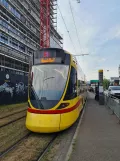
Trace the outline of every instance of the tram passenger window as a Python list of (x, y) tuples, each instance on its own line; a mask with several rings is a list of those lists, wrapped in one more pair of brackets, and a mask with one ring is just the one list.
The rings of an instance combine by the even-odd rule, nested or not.
[(67, 100), (72, 99), (76, 97), (77, 97), (77, 72), (75, 68), (73, 66), (71, 69), (70, 77), (67, 90), (66, 94), (64, 99)]

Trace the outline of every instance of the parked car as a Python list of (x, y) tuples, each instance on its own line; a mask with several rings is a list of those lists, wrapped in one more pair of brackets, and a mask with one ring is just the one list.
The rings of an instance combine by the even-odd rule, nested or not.
[(109, 86), (108, 90), (108, 94), (114, 97), (119, 98), (120, 98), (120, 86)]
[(90, 86), (88, 90), (90, 91), (88, 92), (94, 92), (94, 89)]

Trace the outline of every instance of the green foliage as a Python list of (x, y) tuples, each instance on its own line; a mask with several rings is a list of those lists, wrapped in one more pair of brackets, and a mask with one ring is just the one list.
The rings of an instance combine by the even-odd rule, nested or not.
[(110, 81), (108, 79), (104, 79), (103, 82), (103, 86), (104, 90), (108, 89), (109, 85), (110, 85)]

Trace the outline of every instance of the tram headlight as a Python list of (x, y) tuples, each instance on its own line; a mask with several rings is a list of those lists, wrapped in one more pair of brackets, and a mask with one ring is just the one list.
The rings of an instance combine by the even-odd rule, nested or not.
[(66, 107), (69, 106), (69, 103), (61, 103), (59, 107), (56, 109), (61, 109)]

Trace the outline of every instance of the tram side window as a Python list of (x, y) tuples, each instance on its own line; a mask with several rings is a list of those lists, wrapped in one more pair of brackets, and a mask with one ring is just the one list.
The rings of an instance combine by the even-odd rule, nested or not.
[(76, 97), (77, 97), (77, 72), (75, 68), (73, 66), (71, 69), (70, 77), (67, 90), (66, 94), (64, 99), (67, 100), (72, 99)]

